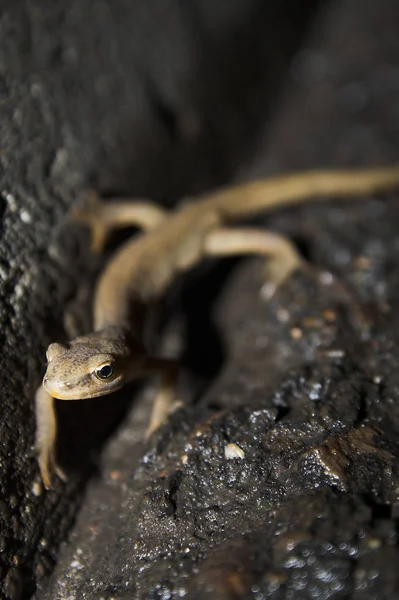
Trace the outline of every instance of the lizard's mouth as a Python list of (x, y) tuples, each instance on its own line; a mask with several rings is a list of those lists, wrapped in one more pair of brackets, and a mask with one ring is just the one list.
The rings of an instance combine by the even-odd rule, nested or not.
[(119, 389), (123, 386), (123, 381), (122, 377), (101, 385), (91, 385), (84, 389), (69, 382), (57, 380), (56, 383), (46, 376), (43, 378), (43, 387), (53, 398), (64, 400), (80, 400), (93, 398), (107, 395)]
[(46, 374), (43, 380), (43, 387), (49, 394), (55, 398), (60, 399), (79, 399), (79, 394), (69, 382), (58, 381), (56, 382), (52, 381)]

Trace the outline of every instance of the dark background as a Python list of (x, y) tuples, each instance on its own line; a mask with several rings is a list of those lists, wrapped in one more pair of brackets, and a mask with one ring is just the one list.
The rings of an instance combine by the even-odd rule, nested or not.
[[(37, 598), (177, 598), (183, 588), (188, 598), (375, 598), (395, 598), (399, 591), (393, 566), (397, 561), (397, 445), (396, 316), (398, 251), (395, 201), (367, 203), (367, 209), (335, 210), (329, 219), (319, 207), (286, 214), (268, 223), (293, 235), (307, 256), (341, 276), (376, 318), (379, 345), (364, 345), (347, 320), (339, 321), (331, 347), (344, 347), (352, 359), (344, 367), (319, 366), (314, 332), (304, 334), (303, 346), (293, 348), (288, 325), (278, 324), (278, 307), (291, 308), (297, 319), (316, 318), (336, 300), (307, 278), (294, 281), (270, 309), (259, 303), (260, 270), (245, 271), (223, 286), (228, 269), (206, 271), (173, 291), (164, 317), (174, 316), (171, 337), (181, 335), (181, 318), (185, 323), (188, 388), (197, 375), (215, 375), (223, 356), (225, 372), (212, 389), (209, 405), (228, 405), (232, 421), (218, 421), (212, 436), (204, 423), (209, 416), (203, 405), (173, 422), (134, 473), (142, 448), (137, 441), (147, 419), (143, 406), (151, 396), (151, 389), (141, 394), (132, 415), (99, 461), (99, 451), (126, 413), (133, 390), (99, 402), (60, 405), (61, 458), (72, 474), (66, 486), (57, 480), (51, 492), (42, 490), (34, 453), (33, 395), (43, 373), (45, 348), (50, 341), (65, 339), (64, 314), (71, 301), (82, 328), (89, 329), (89, 291), (102, 262), (91, 257), (87, 233), (70, 221), (69, 208), (89, 185), (103, 193), (150, 197), (171, 206), (181, 198), (222, 184), (299, 167), (365, 165), (397, 161), (399, 133), (399, 8), (395, 0), (287, 1), (95, 1), (45, 1), (3, 2), (0, 8), (0, 164), (1, 190), (0, 291), (0, 334), (2, 343), (0, 449), (0, 591), (11, 600), (30, 598), (38, 585)], [(222, 454), (202, 467), (204, 452), (242, 434), (250, 456), (254, 439), (253, 469), (226, 473)], [(276, 436), (288, 431), (285, 441), (264, 443), (254, 419), (236, 409), (237, 404), (251, 411), (271, 410), (259, 427), (272, 430), (273, 410), (280, 410)], [(188, 480), (175, 463), (185, 450), (188, 433), (205, 427)], [(315, 417), (296, 446), (297, 425), (310, 418), (307, 402), (315, 389), (324, 390), (326, 415)], [(215, 480), (242, 478), (233, 501), (215, 488)], [(290, 544), (276, 546), (279, 535), (289, 530), (306, 548), (288, 557)], [(333, 422), (328, 434), (344, 436), (363, 425), (360, 436), (326, 441), (320, 426)], [(51, 580), (47, 580), (59, 558), (59, 550), (78, 514), (78, 521)], [(326, 459), (326, 449), (346, 457), (339, 470)], [(209, 323), (209, 311), (222, 289), (215, 329)], [(385, 374), (384, 388), (374, 389), (372, 375)], [(276, 465), (277, 480), (261, 470), (264, 464)], [(365, 274), (359, 255), (369, 257), (371, 266)], [(185, 547), (191, 547), (190, 562), (183, 561)], [(263, 338), (269, 339), (268, 351), (262, 351)], [(305, 562), (311, 552), (317, 561)]]

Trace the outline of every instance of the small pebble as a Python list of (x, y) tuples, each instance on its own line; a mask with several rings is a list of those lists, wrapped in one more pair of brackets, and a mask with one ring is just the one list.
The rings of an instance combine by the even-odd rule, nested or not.
[(301, 329), (297, 327), (293, 327), (290, 332), (291, 336), (294, 340), (300, 340), (302, 337), (303, 333)]
[(34, 481), (36, 482), (33, 482), (31, 490), (33, 495), (37, 497), (41, 496), (42, 492), (42, 486), (40, 482)]
[(234, 443), (230, 443), (225, 446), (225, 447), (224, 451), (226, 459), (230, 459), (239, 458), (241, 459), (245, 457), (245, 453), (243, 449), (236, 444)]
[(290, 315), (287, 309), (279, 308), (277, 311), (277, 318), (280, 323), (286, 323), (289, 321)]
[(337, 316), (336, 312), (335, 311), (330, 309), (326, 309), (325, 311), (324, 309), (323, 315), (326, 321), (330, 322), (334, 322), (336, 320)]
[(114, 470), (109, 473), (109, 475), (111, 480), (113, 481), (117, 481), (120, 479), (121, 475), (121, 474), (120, 470)]

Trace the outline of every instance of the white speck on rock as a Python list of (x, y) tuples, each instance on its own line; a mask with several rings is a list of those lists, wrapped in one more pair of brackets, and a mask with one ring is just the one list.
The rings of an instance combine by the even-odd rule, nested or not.
[(17, 209), (17, 203), (15, 197), (10, 193), (3, 189), (2, 194), (2, 195), (5, 199), (9, 207), (10, 211), (15, 212)]
[(242, 459), (245, 457), (245, 453), (243, 449), (235, 443), (230, 443), (225, 446), (224, 452), (226, 460), (227, 459), (233, 459), (237, 458)]
[(31, 490), (33, 495), (37, 497), (41, 496), (42, 492), (42, 487), (40, 482), (36, 481), (34, 482), (33, 482)]
[(260, 291), (260, 295), (261, 299), (265, 301), (268, 301), (272, 298), (276, 291), (277, 287), (272, 281), (268, 281), (261, 287)]
[(23, 208), (20, 212), (20, 215), (21, 221), (28, 224), (32, 222), (32, 218), (30, 213), (24, 209)]

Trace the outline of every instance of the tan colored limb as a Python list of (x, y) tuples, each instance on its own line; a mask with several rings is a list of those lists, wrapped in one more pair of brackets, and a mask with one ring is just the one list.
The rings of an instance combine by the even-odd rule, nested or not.
[(38, 461), (43, 482), (46, 489), (51, 488), (51, 472), (55, 471), (60, 478), (64, 480), (66, 479), (65, 475), (56, 463), (55, 456), (55, 447), (57, 428), (54, 407), (54, 398), (41, 386), (36, 390), (35, 401), (36, 423), (36, 449), (38, 453)]
[(160, 376), (160, 381), (158, 390), (154, 402), (150, 418), (150, 422), (146, 434), (147, 438), (163, 424), (174, 409), (180, 404), (177, 398), (178, 364), (176, 361), (166, 359), (148, 358), (144, 367), (144, 373), (157, 372)]
[(112, 199), (103, 202), (95, 191), (91, 190), (86, 193), (87, 199), (86, 205), (82, 207), (75, 207), (73, 211), (73, 215), (76, 220), (83, 223), (91, 228), (92, 240), (92, 247), (93, 251), (98, 252), (102, 251), (110, 235), (118, 229), (130, 226), (136, 226), (146, 231), (150, 231), (154, 229), (164, 220), (167, 215), (167, 211), (149, 200), (129, 199), (124, 200)]
[(287, 238), (282, 235), (265, 230), (250, 228), (240, 228), (234, 229), (224, 228), (213, 231), (206, 236), (204, 243), (204, 247), (205, 253), (209, 256), (224, 256), (252, 254), (265, 256), (268, 258), (267, 267), (268, 275), (275, 289), (297, 269), (302, 266), (305, 262), (300, 256), (294, 246)]

